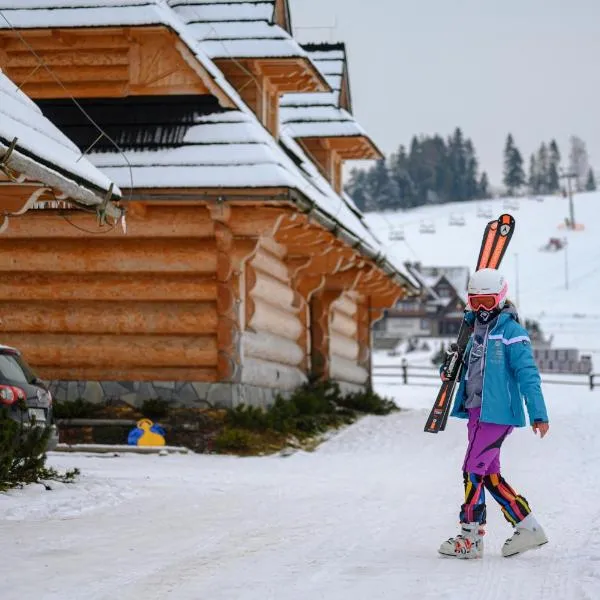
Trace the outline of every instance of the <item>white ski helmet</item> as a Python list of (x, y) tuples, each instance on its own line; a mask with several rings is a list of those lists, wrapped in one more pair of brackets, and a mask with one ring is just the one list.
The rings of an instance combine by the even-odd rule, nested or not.
[[(494, 296), (493, 308), (491, 305), (484, 307), (490, 310), (497, 307), (500, 308), (504, 307), (508, 290), (508, 284), (505, 278), (498, 270), (494, 269), (485, 268), (477, 271), (471, 276), (468, 285), (468, 290), (469, 300), (471, 296)], [(477, 310), (478, 307), (473, 306), (470, 301), (471, 307)]]

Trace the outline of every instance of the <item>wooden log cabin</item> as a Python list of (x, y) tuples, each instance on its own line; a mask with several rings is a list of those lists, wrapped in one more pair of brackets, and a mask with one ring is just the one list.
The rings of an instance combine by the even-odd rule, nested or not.
[[(77, 8), (65, 0), (46, 0), (46, 9), (28, 10), (14, 0), (0, 0), (0, 6), (13, 27), (0, 29), (0, 67), (35, 100), (46, 116), (87, 153), (89, 160), (122, 189), (120, 205), (126, 212), (126, 235), (116, 227), (97, 236), (90, 232), (91, 214), (68, 209), (68, 224), (50, 209), (27, 215), (0, 237), (0, 291), (14, 300), (0, 323), (0, 340), (19, 346), (43, 377), (51, 380), (58, 399), (119, 399), (136, 404), (154, 396), (188, 405), (269, 404), (278, 393), (288, 394), (311, 375), (335, 380), (348, 390), (361, 389), (370, 382), (370, 329), (373, 321), (412, 288), (410, 278), (386, 256), (355, 205), (341, 191), (341, 164), (346, 158), (376, 158), (380, 153), (364, 133), (338, 141), (321, 131), (296, 138), (280, 120), (280, 100), (283, 95), (337, 95), (327, 76), (292, 37), (287, 1), (245, 2), (98, 0)], [(52, 75), (38, 63), (31, 49), (51, 68)], [(90, 120), (103, 130), (100, 136)]]

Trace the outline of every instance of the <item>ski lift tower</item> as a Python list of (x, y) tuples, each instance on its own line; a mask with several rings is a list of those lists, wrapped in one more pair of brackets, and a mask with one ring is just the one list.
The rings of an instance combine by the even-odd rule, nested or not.
[(573, 196), (571, 184), (571, 180), (577, 178), (577, 174), (571, 172), (565, 173), (564, 172), (560, 174), (560, 179), (567, 179), (567, 186), (569, 202), (569, 228), (574, 230), (575, 228), (574, 206), (573, 201)]

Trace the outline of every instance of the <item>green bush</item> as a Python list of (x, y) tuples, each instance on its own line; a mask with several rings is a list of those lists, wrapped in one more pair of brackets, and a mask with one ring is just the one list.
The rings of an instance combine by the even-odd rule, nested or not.
[(254, 444), (254, 437), (252, 433), (244, 429), (232, 428), (224, 428), (214, 440), (213, 447), (217, 452), (225, 453), (227, 452), (240, 453), (242, 454), (250, 451)]
[(50, 434), (50, 427), (27, 427), (11, 419), (6, 408), (1, 408), (0, 413), (0, 491), (30, 483), (42, 483), (49, 480), (72, 482), (80, 472), (76, 469), (60, 475), (55, 469), (46, 466), (46, 456), (45, 452)]
[(391, 400), (380, 396), (371, 390), (364, 391), (348, 395), (338, 401), (339, 405), (346, 408), (364, 413), (379, 415), (386, 415), (399, 410), (396, 404)]
[[(344, 396), (336, 382), (309, 382), (297, 389), (289, 399), (278, 396), (272, 406), (266, 409), (243, 405), (227, 411), (225, 421), (227, 430), (236, 432), (242, 430), (261, 433), (270, 432), (285, 435), (293, 435), (299, 438), (305, 438), (356, 421), (357, 412), (384, 415), (399, 409), (391, 400), (383, 399), (372, 391), (367, 391)], [(227, 433), (227, 439), (233, 434)]]

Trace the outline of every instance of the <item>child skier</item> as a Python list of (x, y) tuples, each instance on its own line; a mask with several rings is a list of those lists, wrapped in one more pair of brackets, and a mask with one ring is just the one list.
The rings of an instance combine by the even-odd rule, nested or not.
[(485, 489), (498, 502), (505, 517), (515, 529), (513, 536), (507, 539), (502, 549), (503, 556), (509, 557), (543, 545), (549, 540), (533, 515), (526, 499), (515, 492), (500, 474), (500, 453), (501, 445), (514, 428), (525, 426), (524, 399), (533, 431), (543, 438), (549, 430), (548, 418), (542, 393), (540, 376), (532, 354), (529, 336), (524, 328), (519, 324), (515, 307), (506, 300), (508, 286), (503, 276), (495, 269), (481, 269), (473, 274), (468, 285), (468, 295), (470, 310), (464, 318), (475, 327), (465, 352), (465, 363), (451, 416), (468, 419), (468, 446), (463, 465), (465, 500), (460, 512), (461, 533), (443, 542), (439, 549), (440, 554), (467, 559), (483, 556), (483, 538), (486, 519)]

